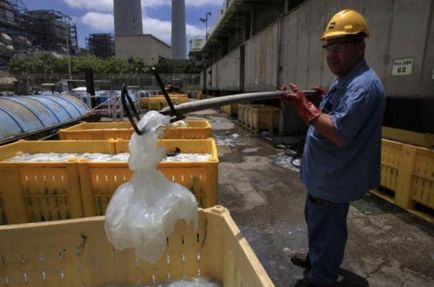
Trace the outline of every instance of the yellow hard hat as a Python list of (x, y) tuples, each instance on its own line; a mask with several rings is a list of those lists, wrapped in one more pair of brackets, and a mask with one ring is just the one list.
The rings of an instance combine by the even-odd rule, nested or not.
[(345, 9), (340, 11), (333, 16), (327, 25), (325, 31), (322, 36), (320, 40), (325, 40), (352, 35), (363, 34), (364, 37), (368, 37), (369, 33), (366, 20), (361, 14), (354, 10), (349, 9)]

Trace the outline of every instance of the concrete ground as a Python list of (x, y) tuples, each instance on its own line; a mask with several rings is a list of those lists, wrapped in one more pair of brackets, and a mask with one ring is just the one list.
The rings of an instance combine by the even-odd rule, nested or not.
[[(261, 136), (254, 136), (236, 124), (236, 120), (229, 118), (225, 115), (212, 110), (207, 110), (194, 115), (209, 119), (213, 127), (215, 137), (217, 141), (220, 160), (219, 169), (219, 199), (221, 204), (229, 209), (232, 216), (276, 286), (293, 286), (298, 279), (303, 278), (303, 269), (292, 265), (287, 256), (288, 250), (305, 251), (307, 246), (306, 239), (306, 227), (303, 214), (306, 192), (299, 179), (299, 174), (296, 169), (277, 164), (286, 161), (287, 150), (276, 148)], [(349, 236), (344, 262), (340, 274), (341, 286), (434, 286), (434, 226), (372, 195), (367, 195), (365, 198), (351, 204), (348, 218)]]

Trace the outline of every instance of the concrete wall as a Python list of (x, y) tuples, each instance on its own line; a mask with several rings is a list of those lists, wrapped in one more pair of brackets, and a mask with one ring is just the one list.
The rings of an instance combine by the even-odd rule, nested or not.
[(168, 45), (153, 37), (149, 35), (138, 35), (136, 36), (115, 36), (115, 53), (116, 57), (122, 59), (127, 60), (132, 57), (137, 57), (143, 59), (146, 65), (153, 65), (158, 63), (159, 57), (171, 59), (171, 49)]
[(254, 36), (248, 41), (245, 44), (245, 91), (252, 91), (275, 89), (277, 78), (277, 63), (278, 59), (277, 55), (278, 47), (278, 41), (277, 37), (278, 27), (277, 25), (270, 25), (262, 31)]
[(268, 4), (262, 4), (266, 2), (264, 1), (260, 4), (252, 4), (251, 8), (252, 10), (252, 15), (253, 19), (252, 24), (252, 34), (255, 34), (262, 30), (266, 26), (267, 26), (271, 23), (284, 11), (284, 5)]
[[(366, 58), (368, 63), (382, 79), (385, 85), (388, 96), (399, 97), (434, 97), (434, 23), (433, 19), (434, 3), (430, 0), (384, 0), (380, 1), (372, 0), (361, 1), (351, 0), (309, 0), (283, 17), (281, 24), (277, 20), (244, 43), (245, 47), (245, 91), (255, 91), (276, 89), (280, 83), (294, 82), (304, 89), (318, 85), (327, 86), (334, 76), (329, 72), (319, 39), (328, 20), (338, 11), (345, 8), (352, 8), (361, 12), (367, 19), (371, 34), (367, 41)], [(221, 82), (216, 86), (206, 88), (232, 89), (236, 86), (231, 81), (223, 78), (239, 73), (239, 69), (232, 60), (239, 49), (239, 47), (212, 66), (223, 77), (214, 79), (212, 83)], [(392, 62), (404, 58), (413, 58), (412, 74), (408, 75), (392, 75)], [(281, 66), (280, 75), (277, 69)]]
[(213, 90), (232, 91), (240, 89), (240, 52), (239, 47), (230, 53), (207, 70), (207, 79), (208, 83), (207, 88)]
[[(240, 86), (240, 76), (239, 72), (240, 62), (240, 52), (238, 48), (229, 54), (225, 58), (218, 62), (217, 67), (217, 71), (216, 71), (218, 78), (218, 88), (224, 90), (239, 90)], [(230, 73), (227, 72), (230, 71)]]

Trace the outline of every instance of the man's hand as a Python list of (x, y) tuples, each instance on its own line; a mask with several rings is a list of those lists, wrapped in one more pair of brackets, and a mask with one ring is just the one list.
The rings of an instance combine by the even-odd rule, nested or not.
[[(290, 87), (292, 91), (292, 93), (288, 93), (282, 96), (281, 99), (285, 102), (289, 103), (290, 104), (294, 104), (294, 106), (297, 102), (302, 101), (304, 95), (295, 84), (291, 83), (290, 82)], [(287, 87), (286, 86), (282, 86), (282, 91), (287, 91)]]
[[(286, 94), (281, 97), (281, 100), (294, 106), (299, 114), (308, 125), (312, 121), (317, 118), (321, 115), (321, 111), (311, 102), (307, 99), (304, 93), (300, 91), (298, 87), (292, 83), (290, 85), (292, 92)], [(287, 88), (284, 85), (281, 90), (286, 92)]]

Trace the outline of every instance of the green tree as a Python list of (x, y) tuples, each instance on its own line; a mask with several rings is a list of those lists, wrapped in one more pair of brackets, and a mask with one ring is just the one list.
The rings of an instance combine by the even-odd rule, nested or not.
[(18, 78), (26, 78), (31, 71), (31, 64), (29, 60), (16, 57), (14, 57), (9, 61), (7, 66), (10, 73), (14, 75)]

